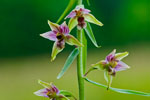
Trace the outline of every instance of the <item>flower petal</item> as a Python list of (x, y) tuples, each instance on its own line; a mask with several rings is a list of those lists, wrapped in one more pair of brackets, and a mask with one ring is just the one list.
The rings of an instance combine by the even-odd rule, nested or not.
[(47, 97), (48, 99), (47, 93), (49, 92), (47, 88), (45, 88), (40, 90), (39, 90), (33, 93), (36, 95), (39, 96)]
[(80, 10), (82, 13), (83, 14), (89, 14), (89, 12), (92, 12), (90, 10), (82, 8), (80, 8)]
[(123, 52), (125, 53), (119, 53), (115, 54), (115, 59), (117, 60), (121, 60), (125, 57), (128, 56), (129, 53), (127, 52)]
[(66, 43), (68, 43), (70, 45), (75, 45), (80, 47), (83, 46), (75, 37), (71, 35), (67, 35), (65, 39), (66, 39)]
[(53, 46), (51, 58), (51, 62), (52, 61), (56, 58), (56, 55), (64, 49), (65, 45), (65, 44), (64, 40), (60, 41), (56, 41)]
[(90, 65), (93, 67), (96, 67), (102, 70), (104, 70), (107, 63), (105, 60), (101, 60), (103, 61), (99, 61), (98, 63)]
[(76, 16), (76, 12), (75, 11), (71, 11), (66, 17), (65, 19), (68, 18), (72, 18)]
[(71, 18), (69, 21), (69, 22), (68, 26), (70, 31), (76, 26), (77, 26), (78, 23), (77, 18), (78, 17), (73, 17), (75, 18)]
[(91, 14), (87, 14), (83, 15), (86, 21), (87, 21), (94, 24), (101, 26), (103, 26), (103, 24), (99, 21)]
[(56, 86), (52, 84), (51, 87), (51, 88), (53, 91), (54, 92), (57, 94), (61, 93), (60, 92), (58, 88)]
[(56, 35), (57, 32), (53, 31), (48, 31), (50, 32), (47, 32), (39, 35), (41, 36), (52, 41), (56, 41), (57, 40)]
[(52, 31), (60, 32), (59, 31), (59, 25), (55, 23), (52, 23), (52, 22), (48, 20), (48, 23)]
[(114, 60), (116, 51), (116, 49), (115, 49), (106, 57), (106, 61), (109, 62), (113, 60)]
[(117, 65), (114, 69), (116, 70), (114, 71), (120, 71), (125, 70), (131, 67), (128, 66), (128, 65), (121, 61), (119, 61)]
[(66, 35), (69, 34), (69, 29), (65, 21), (64, 23), (60, 25), (59, 30), (60, 28), (60, 33), (62, 33)]

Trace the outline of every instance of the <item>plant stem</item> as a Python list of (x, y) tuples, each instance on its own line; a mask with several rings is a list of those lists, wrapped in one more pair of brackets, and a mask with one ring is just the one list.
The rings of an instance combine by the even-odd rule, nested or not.
[(77, 37), (80, 42), (81, 43), (85, 46), (81, 47), (79, 47), (79, 54), (77, 58), (77, 72), (78, 78), (79, 92), (79, 100), (85, 100), (84, 91), (84, 78), (83, 77), (85, 73), (86, 62), (87, 58), (87, 42), (84, 32), (84, 30), (78, 30), (77, 35)]
[(82, 5), (82, 0), (78, 0), (78, 5)]

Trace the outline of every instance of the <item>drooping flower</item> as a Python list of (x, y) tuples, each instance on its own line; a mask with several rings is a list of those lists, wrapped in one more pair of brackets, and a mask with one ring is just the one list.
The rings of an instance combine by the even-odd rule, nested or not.
[(65, 18), (71, 18), (69, 22), (69, 26), (68, 24), (70, 30), (72, 30), (77, 24), (77, 28), (80, 29), (87, 27), (86, 26), (86, 21), (100, 26), (103, 26), (103, 24), (99, 21), (91, 14), (90, 13), (91, 11), (87, 9), (84, 8), (84, 5), (78, 5), (74, 10), (70, 12), (70, 14)]
[(55, 23), (51, 23), (53, 22), (48, 21), (48, 23), (52, 31), (50, 31), (39, 35), (41, 36), (52, 41), (56, 41), (55, 42), (53, 46), (52, 53), (51, 58), (52, 56), (51, 61), (53, 61), (55, 59), (57, 54), (63, 50), (65, 46), (65, 42), (69, 44), (69, 45), (82, 46), (82, 44), (73, 36), (68, 33), (70, 32), (68, 26), (66, 24), (66, 22), (65, 22), (60, 25), (59, 25)]
[(106, 56), (105, 60), (101, 60), (101, 61), (97, 63), (92, 65), (92, 67), (86, 74), (86, 75), (91, 71), (95, 69), (97, 69), (104, 70), (105, 72), (104, 76), (108, 84), (108, 89), (110, 85), (111, 85), (112, 77), (113, 76), (117, 75), (116, 74), (116, 72), (125, 70), (131, 67), (128, 66), (128, 65), (121, 61), (124, 57), (128, 56), (128, 52), (120, 53), (116, 53), (116, 49), (114, 50), (107, 56)]
[(60, 95), (60, 90), (54, 85), (51, 83), (50, 84), (42, 81), (40, 80), (39, 79), (39, 83), (46, 88), (42, 89), (41, 89), (33, 93), (38, 96), (42, 96), (50, 99), (51, 100), (70, 100), (68, 98), (61, 94)]

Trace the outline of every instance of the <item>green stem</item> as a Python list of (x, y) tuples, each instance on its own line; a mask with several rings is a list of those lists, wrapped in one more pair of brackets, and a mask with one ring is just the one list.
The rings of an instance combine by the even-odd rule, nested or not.
[(78, 0), (78, 5), (82, 5), (82, 0)]
[(83, 47), (79, 47), (79, 54), (77, 58), (77, 72), (78, 78), (79, 92), (79, 100), (85, 100), (85, 98), (84, 94), (85, 96), (84, 91), (84, 78), (83, 77), (85, 73), (86, 62), (87, 58), (87, 41), (83, 30), (78, 30), (77, 35), (78, 40), (84, 45)]

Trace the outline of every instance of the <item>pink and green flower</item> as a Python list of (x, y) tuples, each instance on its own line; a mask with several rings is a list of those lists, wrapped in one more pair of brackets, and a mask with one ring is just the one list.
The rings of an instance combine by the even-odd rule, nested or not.
[(52, 56), (51, 61), (53, 61), (55, 59), (57, 54), (62, 51), (65, 47), (65, 43), (70, 44), (68, 45), (82, 46), (82, 44), (73, 36), (69, 34), (70, 32), (70, 31), (66, 23), (67, 22), (65, 22), (60, 25), (59, 25), (55, 23), (50, 22), (52, 21), (48, 21), (48, 23), (51, 29), (51, 31), (41, 34), (39, 35), (41, 36), (52, 41), (54, 41), (53, 50), (52, 48), (52, 53), (51, 58)]
[(81, 29), (86, 27), (86, 21), (100, 26), (103, 26), (103, 24), (99, 21), (91, 14), (90, 13), (91, 11), (87, 9), (85, 9), (83, 5), (78, 5), (74, 10), (70, 12), (70, 14), (65, 18), (71, 18), (69, 22), (69, 26), (68, 24), (70, 30), (72, 30), (76, 25), (78, 29)]
[(68, 98), (61, 94), (60, 95), (60, 90), (54, 85), (51, 83), (50, 84), (43, 81), (39, 80), (39, 84), (40, 84), (46, 88), (42, 89), (41, 89), (33, 93), (36, 94), (34, 95), (45, 97), (50, 99), (51, 100), (70, 100)]

